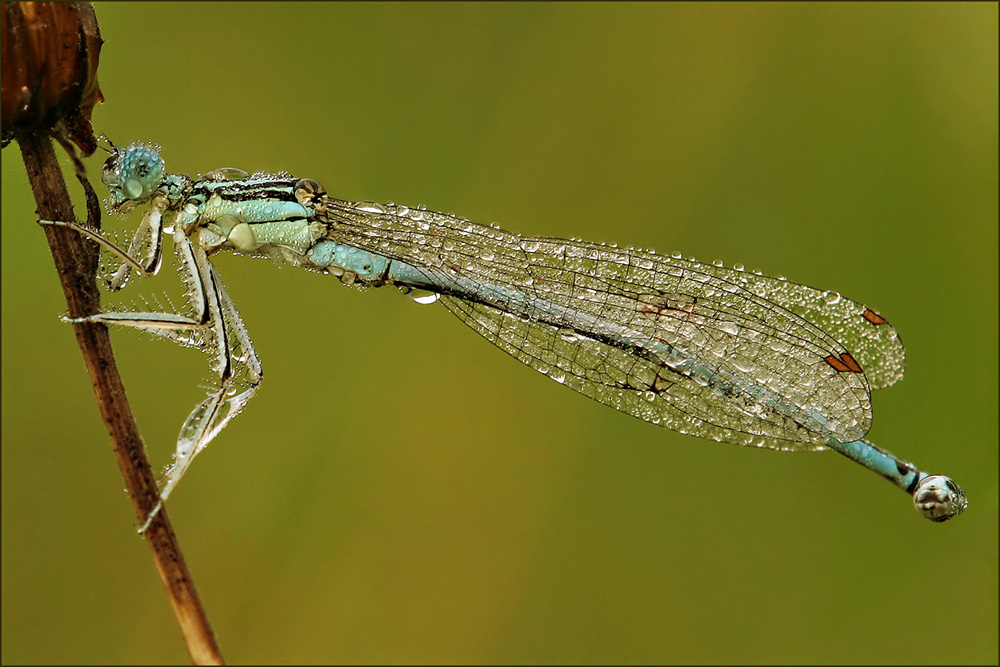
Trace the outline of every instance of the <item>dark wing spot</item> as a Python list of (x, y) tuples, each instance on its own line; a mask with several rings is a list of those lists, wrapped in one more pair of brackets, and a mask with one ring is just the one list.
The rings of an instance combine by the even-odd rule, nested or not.
[(866, 308), (862, 315), (867, 320), (873, 324), (877, 326), (887, 324), (887, 320), (882, 317), (877, 313), (870, 309)]
[(839, 372), (845, 372), (862, 373), (863, 369), (851, 355), (845, 352), (839, 356), (831, 355), (827, 356), (824, 360), (832, 367)]

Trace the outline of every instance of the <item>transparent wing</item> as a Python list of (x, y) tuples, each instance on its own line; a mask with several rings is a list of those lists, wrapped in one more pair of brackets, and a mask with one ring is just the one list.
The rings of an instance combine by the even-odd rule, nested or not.
[(890, 324), (865, 306), (836, 295), (786, 281), (649, 252), (564, 239), (528, 238), (447, 215), (401, 207), (339, 202), (331, 217), (334, 239), (420, 268), (428, 284), (438, 286), (446, 306), (469, 326), (514, 357), (579, 392), (649, 422), (686, 433), (715, 440), (782, 449), (819, 449), (831, 438), (844, 443), (862, 438), (871, 425), (869, 374), (882, 386), (901, 376), (904, 358), (901, 344)]

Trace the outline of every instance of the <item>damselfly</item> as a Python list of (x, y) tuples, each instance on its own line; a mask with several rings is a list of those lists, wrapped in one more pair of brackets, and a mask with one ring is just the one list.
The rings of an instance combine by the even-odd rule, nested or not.
[(521, 362), (588, 397), (653, 424), (711, 440), (790, 451), (834, 449), (911, 493), (916, 510), (933, 521), (945, 521), (965, 510), (965, 493), (949, 477), (927, 474), (864, 439), (872, 423), (871, 389), (889, 386), (903, 376), (905, 353), (895, 329), (875, 310), (837, 294), (756, 273), (647, 251), (558, 238), (528, 237), (417, 207), (346, 201), (332, 197), (314, 180), (220, 169), (196, 178), (166, 172), (158, 147), (138, 143), (109, 157), (103, 171), (111, 213), (123, 213), (148, 202), (149, 206), (127, 251), (87, 227), (58, 221), (96, 241), (124, 261), (108, 282), (112, 290), (123, 287), (132, 269), (149, 276), (159, 271), (164, 234), (172, 236), (187, 294), (188, 312), (105, 312), (81, 320), (133, 327), (210, 353), (217, 384), (182, 425), (173, 462), (162, 479), (161, 499), (166, 500), (194, 459), (256, 393), (263, 374), (248, 332), (209, 257), (222, 250), (265, 258), (335, 276), (347, 286), (399, 288), (420, 302), (439, 301), (469, 327)]

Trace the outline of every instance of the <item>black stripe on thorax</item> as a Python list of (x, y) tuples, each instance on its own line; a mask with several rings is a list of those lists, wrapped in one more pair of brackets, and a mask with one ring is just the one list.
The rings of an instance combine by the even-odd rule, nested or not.
[(192, 195), (206, 200), (214, 196), (219, 196), (223, 201), (232, 202), (248, 201), (258, 199), (267, 199), (277, 201), (295, 201), (294, 186), (298, 179), (261, 178), (263, 179), (247, 179), (236, 181), (201, 181), (194, 184), (191, 191)]

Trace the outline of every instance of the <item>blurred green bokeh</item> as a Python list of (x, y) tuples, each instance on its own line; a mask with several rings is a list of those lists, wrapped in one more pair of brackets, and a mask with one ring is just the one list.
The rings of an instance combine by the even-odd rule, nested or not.
[[(892, 320), (908, 346), (905, 381), (875, 395), (874, 441), (931, 471), (952, 475), (970, 494), (968, 514), (941, 526), (920, 519), (904, 494), (836, 454), (781, 454), (698, 441), (629, 418), (548, 382), (469, 331), (440, 307), (418, 306), (392, 291), (359, 293), (321, 276), (225, 256), (217, 264), (257, 344), (267, 376), (259, 395), (194, 465), (168, 506), (227, 659), (233, 662), (997, 663), (997, 284), (997, 4), (255, 4), (97, 3), (105, 47), (99, 76), (108, 102), (94, 112), (95, 127), (121, 145), (139, 139), (160, 143), (170, 169), (196, 174), (224, 165), (310, 176), (341, 197), (425, 205), (528, 234), (582, 237), (745, 265), (864, 300)], [(3, 151), (2, 309), (3, 663), (171, 663), (187, 658), (127, 498), (71, 330), (56, 319), (65, 307), (17, 151)], [(113, 334), (124, 378), (154, 463), (167, 464), (180, 423), (199, 399), (208, 361), (196, 353), (120, 331)], [(173, 290), (177, 279), (167, 270), (108, 302)], [(94, 179), (100, 173), (100, 155), (87, 162)]]

